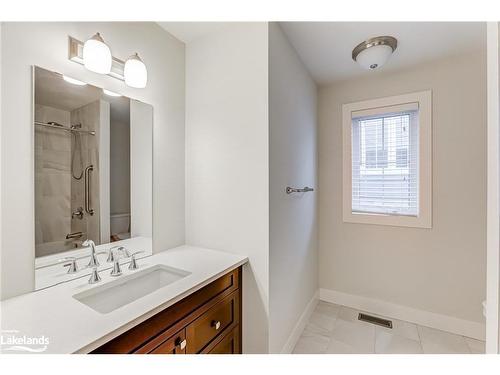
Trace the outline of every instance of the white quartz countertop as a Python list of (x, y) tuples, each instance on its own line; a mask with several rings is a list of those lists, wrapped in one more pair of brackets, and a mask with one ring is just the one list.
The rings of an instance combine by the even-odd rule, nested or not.
[[(49, 342), (43, 353), (86, 353), (96, 348), (206, 285), (228, 272), (244, 264), (249, 260), (246, 256), (185, 245), (138, 260), (139, 271), (158, 264), (176, 268), (189, 272), (189, 275), (117, 309), (108, 313), (100, 313), (75, 299), (74, 295), (117, 279), (109, 275), (109, 270), (100, 271), (102, 281), (93, 285), (88, 284), (90, 269), (80, 271), (82, 277), (56, 286), (1, 301), (1, 318), (2, 340), (1, 349), (3, 353), (18, 352), (7, 350), (13, 345), (5, 338), (9, 335), (17, 337), (38, 338), (42, 337)], [(124, 265), (122, 278), (136, 271), (130, 271)], [(35, 348), (41, 351), (45, 345), (21, 345)]]

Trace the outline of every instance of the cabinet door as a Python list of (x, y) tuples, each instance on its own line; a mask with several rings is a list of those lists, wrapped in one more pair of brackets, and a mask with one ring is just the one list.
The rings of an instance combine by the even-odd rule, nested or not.
[(224, 335), (236, 325), (240, 322), (238, 320), (239, 314), (239, 295), (237, 290), (214, 306), (185, 328), (188, 342), (187, 349), (187, 354), (193, 354), (198, 353), (202, 350), (213, 340), (218, 336)]
[(226, 335), (213, 347), (208, 351), (208, 354), (240, 354), (239, 335), (239, 327), (236, 327), (230, 332)]
[(172, 336), (165, 341), (149, 353), (152, 354), (186, 354), (186, 347), (187, 341), (186, 343), (185, 329)]

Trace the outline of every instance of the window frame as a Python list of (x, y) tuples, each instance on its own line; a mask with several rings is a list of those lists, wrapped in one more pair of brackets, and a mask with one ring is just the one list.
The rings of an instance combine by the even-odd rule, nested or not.
[[(343, 164), (343, 222), (421, 228), (432, 228), (432, 90), (412, 93), (344, 104), (342, 104)], [(388, 107), (404, 106), (411, 103), (418, 103), (418, 137), (419, 179), (418, 183), (419, 201), (419, 211), (417, 216), (412, 216), (371, 213), (353, 213), (352, 208), (352, 116), (353, 112), (367, 111), (381, 114), (388, 113)]]

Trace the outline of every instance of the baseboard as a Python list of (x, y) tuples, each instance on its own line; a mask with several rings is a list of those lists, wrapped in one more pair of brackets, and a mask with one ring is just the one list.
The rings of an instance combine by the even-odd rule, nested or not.
[(461, 319), (445, 315), (430, 312), (375, 299), (349, 294), (327, 289), (320, 289), (320, 300), (333, 303), (368, 312), (386, 317), (402, 320), (421, 325), (469, 337), (480, 340), (485, 340), (485, 324)]
[(287, 341), (281, 350), (281, 354), (291, 354), (306, 325), (318, 302), (320, 293), (317, 291), (312, 298), (301, 315), (291, 333)]

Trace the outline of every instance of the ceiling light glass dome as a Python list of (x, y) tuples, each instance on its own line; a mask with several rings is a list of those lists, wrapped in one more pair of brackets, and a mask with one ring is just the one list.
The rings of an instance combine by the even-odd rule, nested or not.
[(352, 59), (364, 68), (368, 70), (373, 70), (379, 68), (385, 64), (397, 47), (397, 39), (390, 36), (381, 36), (379, 37), (375, 37), (361, 43), (352, 50)]

